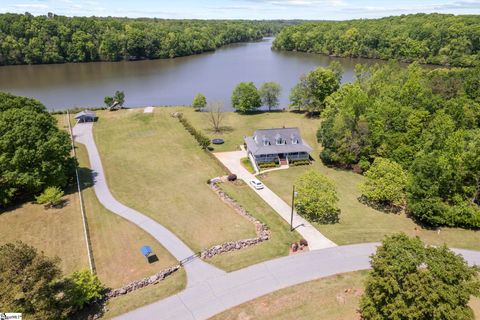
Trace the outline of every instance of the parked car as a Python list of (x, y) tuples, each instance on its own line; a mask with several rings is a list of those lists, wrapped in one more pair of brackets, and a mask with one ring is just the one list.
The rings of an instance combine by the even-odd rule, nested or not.
[(263, 183), (255, 179), (253, 180), (251, 180), (250, 183), (253, 187), (257, 190), (263, 189), (264, 187)]

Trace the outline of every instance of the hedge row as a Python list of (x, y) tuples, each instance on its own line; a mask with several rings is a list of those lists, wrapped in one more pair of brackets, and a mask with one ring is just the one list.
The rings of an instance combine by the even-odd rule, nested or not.
[(267, 162), (265, 163), (260, 163), (258, 164), (259, 168), (260, 168), (264, 169), (277, 167), (279, 165), (275, 162)]
[(289, 164), (293, 166), (308, 165), (310, 164), (310, 161), (308, 160), (292, 160), (294, 161), (290, 161)]
[(209, 147), (210, 143), (210, 139), (204, 134), (200, 131), (194, 128), (186, 118), (182, 115), (178, 115), (178, 118), (180, 122), (191, 135), (196, 139), (199, 144), (203, 149), (207, 149)]

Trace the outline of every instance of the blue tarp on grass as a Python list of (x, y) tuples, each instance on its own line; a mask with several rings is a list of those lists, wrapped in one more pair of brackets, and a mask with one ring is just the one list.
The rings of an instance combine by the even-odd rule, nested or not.
[(141, 247), (141, 253), (146, 257), (148, 257), (152, 252), (152, 250), (150, 246), (144, 245), (146, 246)]

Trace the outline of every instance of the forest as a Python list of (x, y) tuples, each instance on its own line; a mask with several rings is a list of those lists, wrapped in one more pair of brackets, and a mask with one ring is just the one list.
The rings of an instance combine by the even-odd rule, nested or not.
[(451, 66), (462, 66), (466, 67), (480, 65), (480, 15), (468, 15), (458, 16), (446, 14), (414, 14), (375, 19), (367, 19), (343, 21), (326, 21), (301, 24), (284, 28), (277, 36), (273, 44), (274, 49), (281, 50), (307, 52), (344, 57), (356, 57), (386, 59), (396, 59), (403, 62), (417, 61), (423, 63)]
[(323, 121), (317, 137), (324, 148), (320, 156), (324, 163), (343, 168), (351, 168), (360, 172), (367, 171), (377, 157), (384, 158), (399, 164), (396, 175), (401, 175), (405, 171), (407, 178), (406, 189), (407, 211), (415, 219), (429, 225), (480, 228), (480, 68), (421, 68), (417, 62), (405, 68), (394, 62), (370, 67), (358, 65), (356, 69), (356, 82), (344, 85), (326, 99), (322, 115)]
[(214, 50), (219, 47), (231, 43), (258, 40), (265, 36), (276, 34), (285, 25), (295, 23), (297, 21), (251, 21), (229, 20), (170, 20), (141, 18), (137, 19), (120, 18), (78, 17), (68, 17), (51, 14), (44, 16), (34, 16), (30, 14), (8, 14), (0, 14), (0, 65), (29, 64), (131, 60), (169, 58), (191, 55)]

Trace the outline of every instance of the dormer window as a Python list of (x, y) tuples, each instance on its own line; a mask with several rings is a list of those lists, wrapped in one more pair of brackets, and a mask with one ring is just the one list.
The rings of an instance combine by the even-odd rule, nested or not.
[(291, 137), (291, 143), (294, 144), (298, 144), (298, 142), (299, 142), (297, 137), (296, 136), (292, 134)]
[(285, 144), (285, 142), (282, 138), (280, 134), (278, 134), (275, 136), (275, 140), (277, 145), (281, 145)]
[(263, 145), (266, 146), (270, 145), (270, 143), (267, 137), (265, 135), (262, 140), (263, 141)]

